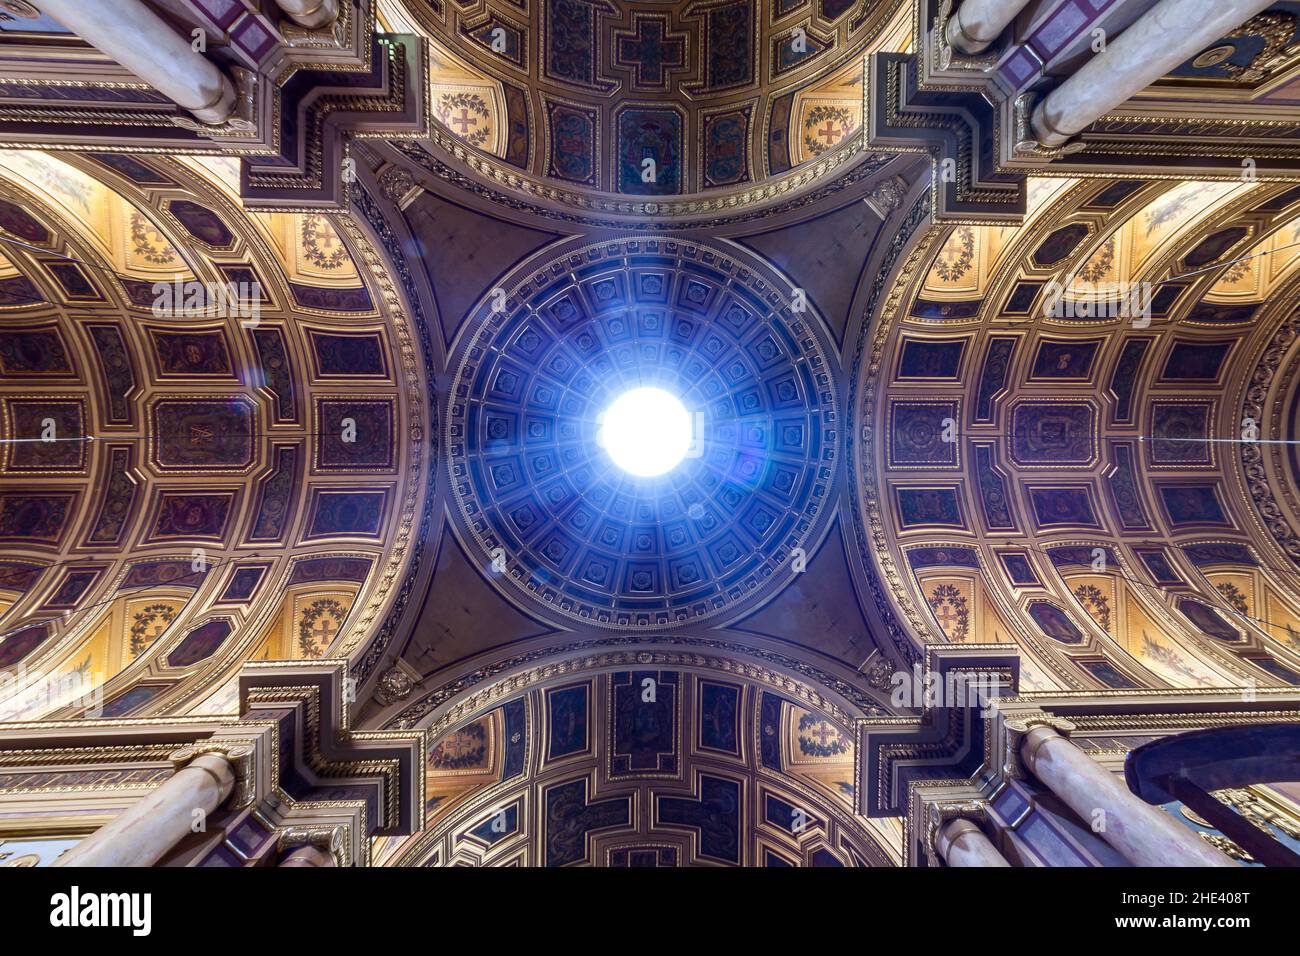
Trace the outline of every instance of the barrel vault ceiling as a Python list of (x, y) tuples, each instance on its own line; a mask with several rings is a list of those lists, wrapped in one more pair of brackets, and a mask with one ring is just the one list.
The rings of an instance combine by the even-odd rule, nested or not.
[[(236, 152), (0, 149), (0, 669), (32, 676), (0, 685), (0, 721), (77, 717), (85, 707), (45, 692), (50, 673), (90, 682), (107, 717), (237, 713), (237, 671), (253, 660), (344, 659), (356, 684), (359, 725), (427, 731), (426, 829), (375, 843), (374, 859), (400, 865), (886, 865), (902, 859), (897, 822), (855, 815), (855, 720), (908, 712), (893, 684), (934, 643), (1016, 645), (1023, 692), (1300, 685), (1300, 490), (1290, 445), (1228, 443), (1253, 427), (1263, 439), (1299, 440), (1300, 189), (1294, 182), (1187, 177), (1154, 163), (1146, 175), (1029, 175), (1020, 224), (932, 223), (929, 157), (867, 147), (865, 57), (912, 50), (912, 3), (782, 0), (669, 3), (616, 0), (376, 0), (377, 25), (427, 43), (428, 138), (358, 137), (349, 148), (357, 173), (342, 210), (288, 211), (243, 200)], [(669, 388), (703, 416), (700, 454), (651, 482), (620, 474), (594, 439), (596, 416), (627, 386)], [(1269, 19), (1160, 81), (1150, 96), (1291, 104), (1295, 69), (1273, 37), (1296, 25), (1297, 4), (1278, 3)], [(197, 282), (257, 286), (258, 315), (157, 313), (158, 287)], [(0, 27), (32, 50), (78, 48), (57, 26), (5, 12)], [(1152, 291), (1149, 322), (1105, 311), (1119, 291), (1144, 282)], [(643, 156), (659, 157), (654, 179), (642, 179)]]

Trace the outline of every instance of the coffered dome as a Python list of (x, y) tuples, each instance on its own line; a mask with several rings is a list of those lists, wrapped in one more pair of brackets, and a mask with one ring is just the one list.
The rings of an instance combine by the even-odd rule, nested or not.
[[(739, 247), (639, 238), (596, 244), (571, 243), (523, 265), (474, 311), (462, 344), (447, 417), (450, 478), (463, 520), (495, 577), (571, 619), (617, 628), (664, 627), (716, 616), (790, 581), (790, 557), (816, 538), (833, 501), (838, 441), (836, 387), (825, 329), (816, 311), (791, 309), (791, 281)], [(600, 416), (624, 391), (654, 385), (678, 397), (692, 418), (693, 448), (681, 465), (659, 478), (641, 478), (621, 471), (599, 445)]]

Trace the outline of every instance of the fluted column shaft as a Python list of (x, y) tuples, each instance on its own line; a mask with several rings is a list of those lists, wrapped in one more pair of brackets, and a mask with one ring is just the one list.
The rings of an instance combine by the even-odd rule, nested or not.
[(1021, 745), (1021, 757), (1031, 773), (1076, 813), (1087, 824), (1094, 825), (1099, 835), (1128, 861), (1136, 866), (1237, 866), (1232, 860), (1161, 810), (1146, 803), (1130, 791), (1119, 779), (1050, 727), (1035, 727), (1026, 734)]
[(83, 840), (56, 861), (55, 866), (120, 867), (151, 866), (159, 861), (184, 838), (190, 834), (198, 810), (205, 816), (212, 813), (230, 796), (236, 781), (234, 769), (228, 759), (221, 754), (209, 753), (196, 757), (146, 796), (113, 820)]
[(1010, 867), (1008, 862), (978, 826), (966, 819), (954, 819), (946, 823), (940, 830), (935, 841), (937, 851), (949, 867)]
[(191, 43), (139, 0), (39, 0), (41, 10), (206, 123), (221, 123), (230, 117), (235, 105), (234, 85), (211, 60), (192, 48)]
[(333, 23), (338, 18), (338, 0), (275, 0), (279, 7), (298, 24), (311, 29), (316, 29)]
[(1161, 0), (1115, 38), (1109, 38), (1106, 47), (1049, 94), (1034, 110), (1031, 123), (1036, 140), (1046, 146), (1060, 146), (1107, 112), (1126, 102), (1165, 74), (1271, 4), (1271, 0)]
[(950, 44), (961, 52), (973, 55), (982, 52), (990, 46), (1023, 8), (1028, 4), (1029, 0), (963, 0), (955, 11), (948, 19), (945, 26), (945, 37)]

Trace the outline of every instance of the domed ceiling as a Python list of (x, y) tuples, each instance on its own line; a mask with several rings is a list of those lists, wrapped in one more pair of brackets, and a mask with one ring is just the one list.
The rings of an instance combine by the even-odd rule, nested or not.
[[(445, 713), (492, 678), (534, 667), (558, 667), (563, 655), (603, 655), (617, 649), (669, 647), (704, 659), (723, 654), (782, 686), (797, 678), (812, 688), (810, 704), (835, 699), (846, 715), (883, 714), (892, 666), (881, 654), (860, 595), (862, 555), (853, 547), (844, 468), (845, 340), (854, 333), (885, 221), (912, 186), (899, 170), (916, 175), (924, 164), (911, 158), (810, 213), (736, 225), (726, 237), (702, 230), (677, 236), (543, 229), (551, 224), (494, 217), (439, 180), (412, 179), (397, 150), (385, 149), (375, 178), (390, 222), (437, 305), (430, 335), (441, 351), (438, 510), (429, 535), (429, 577), (382, 665), (379, 697), (365, 719), (408, 726)], [(626, 390), (661, 387), (679, 398), (691, 419), (690, 451), (661, 477), (638, 478), (620, 469), (600, 440), (601, 416)], [(875, 685), (860, 680), (861, 667), (873, 671)]]
[(248, 214), (239, 207), (236, 162), (8, 151), (0, 154), (0, 403), (4, 415), (0, 483), (0, 666), (9, 678), (0, 689), (0, 720), (102, 711), (105, 715), (236, 711), (234, 675), (246, 660), (347, 657), (363, 651), (389, 611), (412, 552), (412, 516), (428, 482), (422, 345), (370, 239), (349, 219), (303, 214)]
[(623, 0), (381, 0), (381, 22), (431, 38), (433, 110), (440, 124), (432, 140), (493, 184), (513, 187), (545, 201), (606, 213), (678, 214), (747, 205), (787, 195), (862, 159), (863, 66), (868, 49), (904, 46), (909, 19), (901, 4), (884, 0), (796, 0), (708, 2), (634, 2)]
[[(459, 355), (446, 424), (451, 487), (484, 566), (547, 608), (573, 620), (617, 628), (650, 628), (698, 622), (768, 594), (773, 583), (788, 580), (791, 557), (805, 556), (832, 509), (838, 445), (836, 388), (827, 331), (814, 310), (792, 303), (793, 284), (743, 248), (649, 238), (630, 238), (598, 244), (571, 242), (526, 262), (474, 311)], [(599, 417), (620, 393), (641, 386), (660, 387), (678, 396), (696, 421), (686, 461), (659, 479), (638, 478), (619, 469), (598, 441)]]
[(862, 451), (853, 461), (867, 546), (907, 629), (918, 641), (1013, 642), (1022, 648), (1022, 685), (1028, 689), (1239, 686), (1300, 683), (1300, 570), (1292, 450), (1296, 362), (1295, 297), (1300, 284), (1300, 190), (1281, 183), (1031, 180), (1031, 216), (1023, 228), (959, 227), (929, 232), (882, 303), (878, 327), (865, 346), (857, 404)]

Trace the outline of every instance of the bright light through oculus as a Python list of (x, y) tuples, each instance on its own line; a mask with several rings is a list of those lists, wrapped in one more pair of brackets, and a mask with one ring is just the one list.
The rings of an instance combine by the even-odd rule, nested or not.
[(640, 387), (624, 393), (602, 414), (598, 440), (615, 464), (629, 473), (642, 477), (652, 477), (664, 474), (676, 467), (689, 452), (692, 442), (692, 422), (688, 411), (677, 397), (660, 388)]

